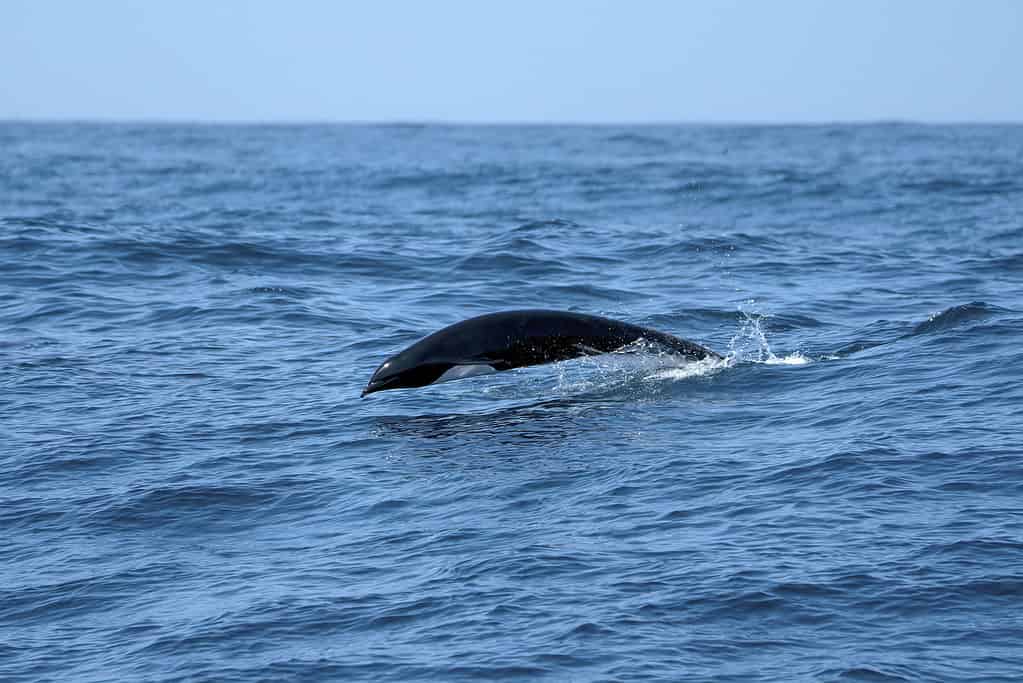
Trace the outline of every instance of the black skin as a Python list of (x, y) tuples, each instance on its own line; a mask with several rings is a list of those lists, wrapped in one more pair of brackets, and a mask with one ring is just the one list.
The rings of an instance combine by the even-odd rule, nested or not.
[(373, 374), (362, 395), (384, 390), (425, 386), (434, 382), (452, 367), (463, 365), (487, 365), (498, 371), (565, 360), (582, 356), (612, 352), (641, 339), (662, 346), (669, 351), (690, 360), (709, 358), (720, 359), (720, 355), (699, 345), (663, 332), (603, 317), (551, 310), (517, 310), (483, 315), (454, 324), (428, 336), (385, 361)]

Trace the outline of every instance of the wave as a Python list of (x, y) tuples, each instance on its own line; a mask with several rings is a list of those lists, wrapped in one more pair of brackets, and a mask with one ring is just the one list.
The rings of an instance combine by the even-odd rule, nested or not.
[(973, 302), (954, 306), (932, 315), (925, 321), (916, 325), (909, 335), (929, 334), (954, 328), (972, 322), (986, 319), (997, 314), (1007, 312), (1006, 309), (980, 302)]

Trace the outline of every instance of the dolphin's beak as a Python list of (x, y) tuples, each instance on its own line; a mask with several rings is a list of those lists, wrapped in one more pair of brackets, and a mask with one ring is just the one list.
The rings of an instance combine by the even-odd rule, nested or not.
[(389, 377), (389, 378), (382, 380), (372, 378), (362, 391), (359, 397), (363, 398), (368, 394), (376, 392), (387, 388), (398, 380), (398, 377)]

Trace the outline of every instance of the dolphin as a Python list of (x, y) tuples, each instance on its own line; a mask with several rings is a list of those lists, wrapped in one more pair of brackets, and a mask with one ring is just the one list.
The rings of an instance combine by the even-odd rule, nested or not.
[(361, 395), (392, 389), (421, 387), (438, 382), (615, 351), (642, 339), (688, 360), (721, 359), (720, 355), (695, 343), (652, 329), (599, 316), (551, 310), (516, 310), (482, 315), (443, 328), (387, 359), (376, 369)]

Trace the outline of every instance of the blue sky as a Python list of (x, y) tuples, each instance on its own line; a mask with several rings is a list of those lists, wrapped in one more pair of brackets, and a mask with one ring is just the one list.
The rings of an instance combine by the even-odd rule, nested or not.
[(515, 2), (260, 0), (146, 2), (142, 0), (0, 0), (0, 118), (144, 119), (234, 121), (437, 121), (506, 122), (816, 121), (892, 119), (934, 121), (1023, 121), (1023, 1), (883, 0), (836, 2), (800, 0), (584, 2), (580, 0)]

